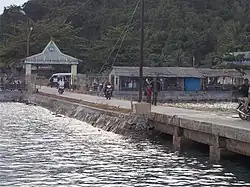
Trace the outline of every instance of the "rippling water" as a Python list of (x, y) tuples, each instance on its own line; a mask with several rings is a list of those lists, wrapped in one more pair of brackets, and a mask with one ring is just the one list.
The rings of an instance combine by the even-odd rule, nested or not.
[(142, 186), (140, 187), (152, 186), (250, 186), (249, 170), (243, 167), (243, 163), (234, 163), (228, 162), (221, 165), (212, 165), (207, 162), (207, 157), (201, 154), (194, 156), (190, 153), (180, 155), (169, 148), (170, 144), (161, 144), (154, 141), (144, 140), (133, 140), (111, 133), (94, 128), (89, 124), (65, 117), (57, 117), (47, 110), (40, 107), (28, 106), (22, 104), (10, 103), (0, 104), (0, 117), (1, 121), (0, 130), (0, 186), (98, 186), (102, 187), (107, 186), (111, 187), (130, 186)]

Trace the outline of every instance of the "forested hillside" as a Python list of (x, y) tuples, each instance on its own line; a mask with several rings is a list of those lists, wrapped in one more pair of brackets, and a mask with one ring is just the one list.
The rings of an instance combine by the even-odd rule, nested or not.
[[(221, 62), (223, 54), (233, 51), (243, 51), (250, 50), (250, 0), (145, 0), (145, 63), (150, 66), (191, 66), (194, 55), (196, 66), (203, 66), (210, 67)], [(74, 56), (83, 60), (85, 64), (80, 67), (83, 72), (90, 70), (98, 72), (108, 57), (115, 43), (122, 33), (136, 6), (138, 0), (31, 0), (25, 4), (23, 9), (34, 22), (30, 22), (34, 29), (31, 34), (30, 45), (31, 43), (30, 53), (33, 54), (40, 52), (52, 37), (64, 53)], [(27, 17), (21, 14), (16, 6), (7, 7), (1, 16), (0, 45), (0, 62), (6, 64), (16, 61), (25, 57), (26, 53)], [(139, 6), (121, 49), (114, 64), (113, 62), (120, 44), (115, 49), (105, 67), (106, 68), (112, 65), (126, 65), (135, 66), (139, 64), (140, 24), (140, 6)]]

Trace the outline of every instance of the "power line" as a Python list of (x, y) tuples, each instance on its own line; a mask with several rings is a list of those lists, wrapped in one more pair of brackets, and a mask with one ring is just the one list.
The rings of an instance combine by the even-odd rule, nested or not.
[(87, 0), (86, 2), (81, 5), (75, 10), (71, 12), (67, 15), (65, 17), (64, 23), (65, 23), (68, 17), (76, 13), (77, 11), (78, 13), (78, 9), (79, 10), (84, 6), (92, 0)]
[[(135, 14), (140, 2), (140, 0), (138, 0), (138, 2), (131, 17), (131, 18), (127, 23), (123, 31), (113, 47), (108, 57), (105, 62), (102, 66), (99, 72), (100, 73), (101, 73), (103, 69), (108, 62), (108, 60), (109, 60), (117, 45), (121, 39), (123, 35), (123, 39), (122, 42), (124, 41), (126, 34), (123, 33), (127, 33), (128, 29), (131, 24)], [(123, 43), (121, 43), (120, 48), (122, 44)]]
[(126, 36), (129, 30), (129, 28), (133, 20), (135, 14), (140, 3), (140, 2), (139, 0), (135, 8), (133, 13), (129, 24), (125, 33), (121, 42), (118, 50), (115, 57), (113, 62), (112, 65), (113, 66), (121, 49)]

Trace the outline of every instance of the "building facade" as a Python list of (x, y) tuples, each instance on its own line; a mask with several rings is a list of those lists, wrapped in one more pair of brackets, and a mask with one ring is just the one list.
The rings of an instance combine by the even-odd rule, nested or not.
[[(162, 91), (170, 90), (181, 91), (200, 91), (202, 88), (202, 81), (203, 77), (201, 73), (197, 69), (193, 68), (177, 67), (144, 67), (143, 72), (144, 76), (143, 77), (145, 83), (146, 79), (153, 80), (156, 76), (161, 83)], [(138, 91), (139, 87), (139, 67), (113, 67), (113, 68), (109, 75), (109, 79), (114, 86), (114, 89), (118, 91)]]
[[(161, 83), (161, 87), (162, 91), (185, 91), (189, 92), (206, 90), (213, 88), (215, 91), (217, 87), (221, 87), (226, 90), (226, 85), (238, 85), (242, 83), (244, 77), (241, 73), (236, 70), (232, 69), (228, 69), (224, 70), (220, 69), (199, 68), (187, 67), (143, 67), (143, 81), (146, 82), (146, 79), (152, 80), (156, 77)], [(111, 71), (109, 75), (109, 79), (114, 86), (115, 91), (139, 91), (139, 67), (120, 67), (114, 66)]]

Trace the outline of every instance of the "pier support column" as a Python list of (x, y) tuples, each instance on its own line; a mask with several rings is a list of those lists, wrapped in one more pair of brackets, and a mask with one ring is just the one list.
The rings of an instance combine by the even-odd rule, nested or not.
[(183, 133), (183, 128), (179, 127), (174, 127), (173, 136), (173, 146), (175, 150), (180, 151), (181, 151), (184, 140)]
[(221, 160), (221, 158), (226, 151), (226, 143), (225, 138), (219, 136), (215, 136), (214, 143), (209, 148), (209, 156), (211, 161), (213, 161), (217, 162)]

